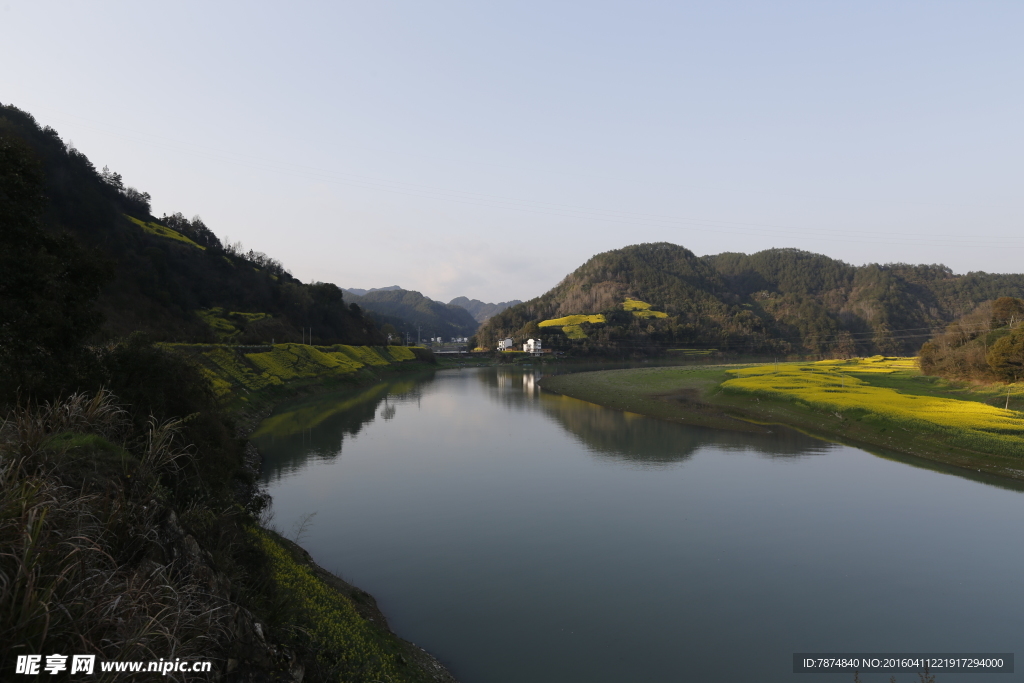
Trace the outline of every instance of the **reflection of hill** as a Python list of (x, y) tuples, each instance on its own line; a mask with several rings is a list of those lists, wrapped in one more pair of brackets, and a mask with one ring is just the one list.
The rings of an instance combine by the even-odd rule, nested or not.
[(396, 414), (396, 403), (417, 399), (423, 386), (433, 380), (431, 375), (380, 383), (356, 392), (348, 391), (320, 396), (297, 403), (288, 404), (285, 409), (272, 415), (262, 422), (251, 438), (263, 456), (264, 477), (274, 479), (298, 469), (310, 458), (329, 460), (340, 455), (345, 437), (358, 434), (364, 426), (374, 420), (379, 406), (385, 404), (381, 414), (384, 420), (391, 420)]
[(784, 428), (777, 429), (770, 435), (749, 434), (684, 425), (609, 409), (565, 396), (547, 393), (540, 393), (540, 404), (551, 418), (572, 434), (597, 455), (655, 465), (681, 461), (687, 459), (700, 448), (710, 446), (731, 450), (751, 449), (770, 457), (796, 456), (823, 453), (832, 447), (827, 443)]

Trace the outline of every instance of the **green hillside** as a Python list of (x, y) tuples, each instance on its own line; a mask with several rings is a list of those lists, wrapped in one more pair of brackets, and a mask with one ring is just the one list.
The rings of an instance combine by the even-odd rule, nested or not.
[[(258, 481), (259, 454), (240, 435), (278, 399), (328, 386), (377, 383), (384, 372), (412, 370), (433, 358), (427, 349), (368, 345), (382, 337), (368, 317), (347, 305), (335, 285), (302, 284), (269, 256), (225, 246), (199, 218), (150, 216), (148, 195), (126, 186), (115, 172), (95, 170), (86, 158), (16, 108), (0, 107), (0, 369), (0, 572), (0, 659), (7, 663), (23, 652), (78, 652), (109, 661), (194, 659), (210, 662), (217, 677), (228, 680), (387, 681), (454, 681), (431, 656), (390, 632), (372, 597), (319, 568), (300, 548), (258, 525), (270, 502)], [(166, 340), (223, 340), (231, 343), (181, 343)], [(300, 335), (331, 343), (299, 344)]]
[(66, 145), (53, 128), (40, 128), (32, 116), (12, 106), (0, 106), (0, 135), (26, 146), (38, 162), (44, 186), (43, 228), (52, 235), (66, 234), (87, 251), (81, 256), (108, 273), (96, 304), (104, 320), (99, 340), (117, 338), (141, 330), (157, 340), (179, 342), (221, 342), (223, 331), (200, 312), (218, 309), (236, 314), (236, 343), (300, 342), (311, 333), (314, 344), (386, 344), (374, 322), (349, 306), (338, 287), (328, 283), (303, 283), (291, 275), (279, 262), (260, 252), (224, 245), (198, 217), (190, 220), (179, 214), (157, 218), (150, 214), (149, 194), (125, 185), (120, 175), (105, 169), (98, 171), (85, 155)]
[(922, 346), (920, 354), (921, 369), (927, 374), (936, 375), (949, 379), (976, 380), (984, 382), (1003, 381), (1016, 383), (1024, 378), (1024, 300), (1012, 297), (1001, 297), (992, 301), (985, 301), (972, 311), (958, 318)]
[(462, 307), (469, 311), (476, 321), (480, 323), (484, 322), (494, 315), (512, 306), (522, 303), (520, 300), (513, 300), (505, 302), (493, 303), (489, 303), (474, 299), (470, 299), (464, 296), (460, 296), (448, 302), (450, 305)]
[[(477, 334), (478, 347), (493, 348), (499, 339), (510, 336), (519, 341), (539, 336), (548, 348), (573, 352), (656, 353), (678, 348), (725, 350), (752, 353), (837, 355), (912, 354), (937, 330), (982, 302), (1001, 296), (1024, 296), (1024, 275), (976, 273), (957, 275), (944, 266), (899, 264), (855, 266), (824, 256), (794, 249), (773, 249), (751, 255), (732, 253), (698, 257), (683, 247), (666, 243), (633, 245), (594, 256), (546, 294), (503, 311), (487, 321)], [(551, 323), (567, 316), (590, 316), (568, 324)]]
[(470, 312), (460, 306), (442, 303), (426, 297), (419, 292), (400, 289), (385, 289), (368, 292), (361, 297), (346, 291), (346, 298), (373, 314), (380, 322), (393, 324), (399, 332), (412, 334), (414, 339), (418, 333), (424, 338), (439, 336), (445, 338), (469, 336), (475, 333), (479, 325)]

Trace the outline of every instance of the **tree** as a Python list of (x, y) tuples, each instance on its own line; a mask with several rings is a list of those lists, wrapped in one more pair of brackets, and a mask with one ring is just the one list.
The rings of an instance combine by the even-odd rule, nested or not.
[(993, 322), (996, 326), (1013, 325), (1024, 320), (1024, 300), (1012, 297), (1001, 297), (992, 302), (992, 314)]
[(40, 220), (46, 205), (43, 176), (40, 165), (27, 145), (14, 137), (0, 136), (0, 367), (4, 368), (0, 382), (1, 398), (9, 399), (16, 393), (48, 399), (57, 393), (73, 389), (75, 378), (82, 374), (87, 357), (84, 346), (85, 340), (99, 329), (101, 318), (94, 305), (100, 286), (110, 277), (107, 268), (84, 250), (68, 235), (53, 236), (43, 231)]
[(1016, 382), (1018, 378), (1024, 377), (1024, 327), (1019, 327), (1012, 333), (996, 341), (987, 354), (987, 362), (992, 369), (999, 377), (1008, 381)]
[(123, 180), (121, 174), (111, 171), (108, 166), (104, 166), (100, 174), (103, 181), (110, 185), (119, 191), (119, 192), (124, 190)]
[(848, 330), (844, 330), (839, 333), (833, 351), (834, 356), (838, 358), (850, 358), (858, 355), (857, 347), (852, 335)]
[(206, 226), (199, 215), (195, 215), (190, 221), (180, 211), (173, 214), (162, 216), (161, 223), (187, 236), (201, 246), (218, 250), (225, 249), (220, 240), (211, 229)]
[(541, 329), (536, 321), (530, 321), (522, 328), (520, 330), (515, 336), (523, 341), (533, 338), (534, 339), (540, 338), (541, 334)]

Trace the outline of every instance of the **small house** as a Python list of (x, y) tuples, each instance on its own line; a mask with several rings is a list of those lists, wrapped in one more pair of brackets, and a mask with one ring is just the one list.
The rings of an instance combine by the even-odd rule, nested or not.
[(523, 351), (535, 355), (540, 355), (542, 352), (542, 344), (540, 338), (536, 339), (530, 338), (527, 342), (523, 344)]
[(512, 338), (507, 338), (498, 342), (498, 351), (504, 351), (514, 349), (515, 343)]

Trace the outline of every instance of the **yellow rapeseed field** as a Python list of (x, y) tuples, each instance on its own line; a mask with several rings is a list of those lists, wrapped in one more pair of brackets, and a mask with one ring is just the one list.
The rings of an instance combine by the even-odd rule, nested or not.
[(338, 352), (345, 354), (351, 359), (364, 365), (381, 366), (388, 365), (392, 362), (372, 347), (342, 345), (338, 345), (334, 347), (337, 351), (327, 354), (332, 357), (336, 357)]
[(593, 314), (591, 315), (571, 315), (560, 318), (542, 321), (537, 325), (540, 327), (561, 327), (564, 334), (570, 339), (584, 339), (588, 337), (580, 325), (585, 322), (596, 324), (605, 323), (607, 318), (602, 314)]
[(213, 329), (221, 341), (229, 341), (241, 333), (229, 316), (241, 318), (249, 322), (254, 322), (266, 319), (272, 318), (271, 314), (260, 312), (239, 312), (235, 311), (227, 312), (220, 306), (207, 309), (199, 309), (195, 311), (196, 315)]
[(390, 355), (398, 362), (417, 359), (415, 355), (407, 346), (388, 346), (387, 349)]
[(667, 313), (660, 311), (652, 310), (652, 304), (635, 299), (627, 298), (622, 305), (624, 311), (631, 311), (635, 317), (643, 319), (656, 318), (664, 318), (669, 317)]
[(332, 374), (344, 374), (352, 372), (365, 365), (340, 351), (326, 353), (312, 346), (291, 343), (274, 345), (271, 351), (245, 354), (247, 359), (268, 374), (283, 380)]
[(652, 304), (635, 299), (627, 298), (623, 304), (623, 309), (628, 311), (647, 310), (651, 308)]
[(851, 361), (824, 361), (813, 363), (767, 365), (727, 371), (735, 377), (722, 383), (722, 387), (729, 391), (745, 392), (786, 399), (817, 409), (868, 419), (876, 416), (910, 430), (938, 431), (948, 435), (958, 446), (976, 450), (988, 450), (1024, 456), (1024, 413), (995, 407), (978, 402), (903, 393), (891, 388), (872, 386), (869, 381), (872, 374), (902, 372), (914, 369), (916, 365), (914, 358), (888, 358), (876, 357)]
[[(604, 314), (577, 314), (554, 319), (545, 320), (537, 324), (541, 327), (561, 327), (564, 334), (570, 339), (586, 339), (587, 335), (581, 326), (583, 323), (602, 324), (608, 322)], [(634, 316), (641, 319), (668, 318), (668, 313), (651, 309), (652, 304), (632, 298), (626, 298), (622, 305), (624, 311), (631, 311)]]
[(648, 310), (635, 310), (631, 312), (635, 317), (643, 319), (656, 318), (667, 318), (668, 314), (662, 311)]
[(570, 326), (578, 326), (585, 322), (597, 324), (606, 322), (605, 316), (601, 314), (594, 314), (590, 315), (570, 315), (555, 319), (546, 320), (539, 323), (538, 326), (543, 327), (555, 326), (559, 327)]

